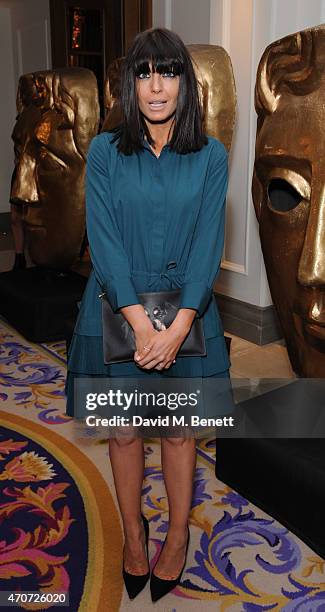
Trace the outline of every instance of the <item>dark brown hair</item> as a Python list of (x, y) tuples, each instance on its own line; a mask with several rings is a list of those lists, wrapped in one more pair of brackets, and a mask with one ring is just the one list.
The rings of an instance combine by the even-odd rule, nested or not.
[(117, 149), (127, 155), (143, 149), (142, 137), (145, 134), (149, 143), (154, 144), (153, 139), (138, 106), (136, 90), (136, 78), (143, 72), (150, 72), (150, 63), (153, 70), (160, 73), (171, 72), (180, 76), (179, 91), (175, 116), (174, 128), (169, 145), (172, 150), (183, 154), (201, 149), (208, 141), (203, 129), (197, 82), (190, 55), (183, 42), (177, 34), (167, 29), (161, 28), (155, 28), (139, 33), (135, 38), (124, 60), (122, 70), (120, 104), (123, 119), (121, 125), (112, 130), (116, 135), (112, 142), (118, 140)]

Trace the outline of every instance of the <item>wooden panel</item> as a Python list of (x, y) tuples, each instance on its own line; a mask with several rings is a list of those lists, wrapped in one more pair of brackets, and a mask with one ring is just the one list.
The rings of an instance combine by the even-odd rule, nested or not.
[(52, 62), (53, 68), (63, 67), (69, 65), (68, 56), (68, 11), (69, 7), (75, 7), (81, 9), (102, 9), (104, 16), (104, 73), (106, 74), (107, 65), (114, 59), (122, 54), (122, 0), (50, 0), (51, 30)]
[(123, 43), (124, 43), (123, 48), (125, 54), (137, 33), (152, 27), (152, 0), (123, 0), (123, 20), (124, 24)]
[(65, 67), (67, 64), (67, 39), (66, 16), (65, 4), (64, 0), (50, 0), (50, 10), (51, 32), (51, 43), (52, 65), (53, 68)]
[(136, 34), (140, 31), (140, 0), (124, 0), (124, 54), (127, 51)]
[(107, 67), (111, 61), (112, 61), (123, 54), (123, 41), (122, 37), (123, 31), (123, 26), (122, 17), (123, 13), (122, 0), (105, 0), (105, 36), (106, 66), (105, 70), (107, 71)]
[(151, 28), (152, 28), (152, 0), (141, 0), (141, 8), (140, 23), (140, 27), (141, 31)]

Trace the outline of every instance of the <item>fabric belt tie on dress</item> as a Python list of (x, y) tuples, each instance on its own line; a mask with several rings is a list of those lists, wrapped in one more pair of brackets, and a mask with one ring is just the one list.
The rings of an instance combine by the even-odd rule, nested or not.
[(150, 287), (155, 283), (157, 278), (166, 278), (170, 283), (170, 284), (172, 283), (172, 279), (170, 274), (166, 273), (155, 273), (151, 278), (148, 283), (149, 288)]
[(173, 279), (180, 277), (184, 277), (184, 273), (180, 273), (176, 271), (177, 265), (176, 261), (170, 261), (167, 265), (167, 271), (161, 272), (149, 272), (133, 270), (133, 274), (138, 275), (142, 275), (149, 278), (148, 283), (149, 288), (156, 283), (157, 279), (162, 279), (164, 278), (168, 280), (170, 284), (171, 289)]

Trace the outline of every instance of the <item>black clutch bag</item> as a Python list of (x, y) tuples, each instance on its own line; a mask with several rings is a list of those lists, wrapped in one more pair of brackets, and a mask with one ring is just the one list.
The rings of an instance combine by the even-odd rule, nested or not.
[[(114, 313), (105, 295), (101, 293), (102, 304), (103, 343), (104, 361), (106, 365), (117, 363), (132, 361), (136, 347), (134, 335), (132, 328), (121, 313)], [(181, 290), (173, 290), (171, 291), (156, 292), (137, 294), (140, 300), (155, 329), (159, 331), (165, 330), (169, 327), (176, 316), (179, 305)], [(190, 331), (179, 350), (177, 357), (192, 356), (206, 356), (206, 349), (202, 319), (196, 317), (193, 322)]]

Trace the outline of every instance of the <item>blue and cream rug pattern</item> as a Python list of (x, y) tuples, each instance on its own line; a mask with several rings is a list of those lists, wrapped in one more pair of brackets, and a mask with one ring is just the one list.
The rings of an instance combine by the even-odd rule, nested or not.
[[(100, 435), (64, 415), (65, 349), (63, 342), (37, 345), (28, 342), (6, 323), (0, 322), (0, 420), (0, 513), (2, 528), (0, 547), (0, 590), (8, 590), (19, 584), (21, 589), (36, 587), (53, 591), (58, 585), (69, 590), (74, 612), (84, 611), (153, 610), (149, 590), (145, 590), (131, 603), (123, 588), (120, 571), (123, 540), (112, 476), (108, 459), (108, 442)], [(325, 611), (325, 562), (293, 534), (276, 521), (215, 478), (214, 471), (215, 442), (211, 439), (198, 441), (198, 456), (190, 521), (191, 537), (187, 563), (180, 586), (170, 595), (154, 605), (156, 611), (215, 610), (231, 612), (257, 612), (269, 610), (290, 612)], [(160, 463), (160, 444), (155, 440), (145, 440), (146, 467), (143, 494), (143, 510), (150, 522), (150, 558), (153, 566), (160, 550), (168, 527), (168, 505)]]

